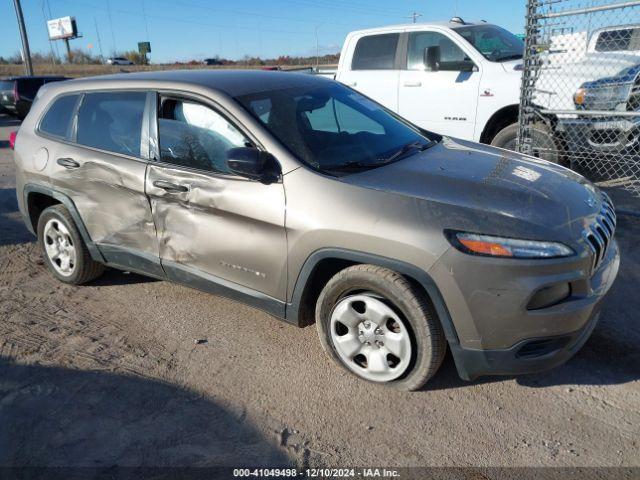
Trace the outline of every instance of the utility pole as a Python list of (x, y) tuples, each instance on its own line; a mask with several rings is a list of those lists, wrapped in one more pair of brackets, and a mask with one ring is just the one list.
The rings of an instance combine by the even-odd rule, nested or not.
[(316, 71), (318, 70), (319, 66), (319, 49), (318, 32), (319, 28), (324, 24), (322, 22), (315, 27), (316, 52)]
[(412, 18), (412, 22), (415, 23), (417, 22), (417, 18), (418, 18), (424, 15), (414, 11), (412, 14), (404, 18)]
[(24, 21), (20, 0), (14, 0), (14, 4), (15, 8), (20, 32), (22, 44), (22, 49), (23, 59), (25, 63), (25, 71), (28, 76), (33, 76), (33, 70), (27, 34), (25, 26)]
[(72, 53), (69, 42), (69, 38), (64, 38), (65, 46), (66, 46), (67, 56), (68, 63), (71, 64), (72, 62)]

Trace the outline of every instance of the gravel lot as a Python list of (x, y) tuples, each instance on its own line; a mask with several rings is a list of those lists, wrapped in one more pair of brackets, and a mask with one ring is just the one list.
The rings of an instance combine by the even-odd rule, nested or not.
[(89, 286), (73, 287), (58, 283), (46, 271), (35, 244), (20, 220), (15, 199), (14, 167), (7, 140), (16, 123), (0, 115), (0, 465), (108, 466), (113, 465), (220, 465), (443, 466), (640, 466), (640, 327), (637, 319), (640, 311), (640, 218), (621, 216), (618, 233), (623, 255), (621, 273), (604, 307), (601, 321), (583, 350), (566, 365), (547, 373), (513, 378), (486, 378), (469, 384), (459, 379), (450, 356), (426, 390), (408, 394), (364, 383), (332, 366), (321, 350), (314, 327), (298, 329), (236, 302), (164, 282), (112, 270)]

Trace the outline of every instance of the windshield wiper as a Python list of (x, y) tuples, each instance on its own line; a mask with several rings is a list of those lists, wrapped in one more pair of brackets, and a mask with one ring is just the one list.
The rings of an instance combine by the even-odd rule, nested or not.
[(380, 167), (389, 164), (414, 151), (414, 150), (423, 151), (438, 142), (433, 141), (426, 143), (419, 141), (415, 141), (405, 145), (388, 157), (379, 158), (373, 161), (351, 161), (340, 164), (324, 166), (322, 169), (334, 171), (341, 171), (353, 169), (363, 169)]
[(432, 144), (432, 142), (426, 144), (420, 141), (416, 141), (407, 144), (403, 146), (398, 150), (388, 157), (379, 159), (376, 163), (376, 165), (385, 164), (390, 163), (401, 158), (410, 153), (414, 150), (423, 151), (430, 147)]

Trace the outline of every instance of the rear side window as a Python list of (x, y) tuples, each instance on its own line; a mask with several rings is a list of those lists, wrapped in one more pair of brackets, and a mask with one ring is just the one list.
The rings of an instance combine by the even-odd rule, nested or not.
[(394, 68), (396, 52), (399, 38), (399, 34), (384, 34), (382, 35), (367, 36), (359, 39), (355, 49), (352, 65), (352, 70), (389, 70)]
[(89, 93), (85, 95), (78, 113), (77, 142), (82, 145), (125, 155), (140, 157), (141, 153), (141, 135), (146, 99), (146, 92), (102, 92), (98, 93)]
[(49, 109), (43, 118), (40, 124), (39, 130), (46, 134), (68, 140), (70, 139), (72, 119), (76, 105), (80, 95), (68, 95), (57, 99)]

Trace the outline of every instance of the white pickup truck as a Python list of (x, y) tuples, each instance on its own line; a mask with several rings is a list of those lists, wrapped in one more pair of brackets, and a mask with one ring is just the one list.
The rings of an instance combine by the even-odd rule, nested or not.
[[(351, 32), (344, 43), (335, 79), (367, 95), (420, 127), (442, 134), (513, 149), (517, 139), (524, 41), (501, 27), (483, 22), (468, 23), (456, 17), (447, 22), (398, 25)], [(564, 111), (574, 109), (573, 95), (582, 84), (630, 66), (638, 59), (629, 59), (628, 46), (624, 54), (613, 61), (611, 48), (597, 56), (596, 66), (590, 64), (589, 55), (563, 68), (548, 69), (536, 82), (541, 92), (535, 101), (542, 109)], [(551, 114), (549, 120), (536, 128), (539, 144), (557, 144), (554, 131), (556, 120)], [(559, 154), (539, 155), (553, 161), (559, 161)], [(582, 47), (595, 46), (599, 43), (595, 40)], [(628, 27), (611, 27), (626, 28), (635, 36), (635, 30)], [(549, 63), (553, 62), (554, 54), (550, 53)], [(612, 35), (610, 28), (605, 35)], [(593, 33), (600, 35), (604, 30)]]

